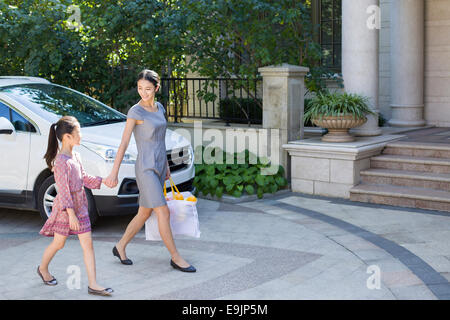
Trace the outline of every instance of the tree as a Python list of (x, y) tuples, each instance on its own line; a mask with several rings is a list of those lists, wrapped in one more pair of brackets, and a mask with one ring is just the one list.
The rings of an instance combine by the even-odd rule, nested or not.
[(265, 65), (286, 63), (307, 66), (313, 70), (318, 68), (321, 52), (320, 45), (313, 41), (315, 28), (311, 21), (311, 1), (299, 0), (280, 0), (276, 1), (266, 0), (180, 0), (180, 10), (184, 11), (187, 18), (186, 50), (192, 57), (188, 67), (192, 70), (209, 77), (223, 77), (238, 76), (248, 78), (258, 77), (258, 68)]
[[(180, 9), (186, 17), (186, 53), (191, 56), (187, 68), (207, 77), (214, 78), (220, 77), (231, 78), (235, 77), (247, 79), (254, 79), (259, 77), (258, 68), (264, 66), (285, 63), (309, 67), (310, 71), (305, 79), (307, 89), (311, 91), (322, 91), (325, 87), (323, 76), (328, 70), (320, 65), (321, 53), (320, 44), (314, 41), (314, 34), (319, 26), (313, 26), (311, 12), (311, 2), (306, 0), (180, 0)], [(243, 89), (262, 110), (262, 102), (255, 99), (255, 87), (258, 83), (251, 81), (233, 81), (228, 94), (237, 89)], [(206, 102), (216, 99), (215, 95), (207, 94), (208, 87), (215, 84), (205, 83), (199, 94)], [(242, 113), (248, 116), (246, 112), (246, 107), (238, 99), (234, 99), (234, 104), (238, 104)]]
[[(285, 62), (311, 67), (307, 85), (315, 90), (322, 88), (317, 81), (324, 72), (319, 66), (320, 56), (320, 46), (313, 41), (314, 27), (311, 22), (310, 0), (136, 0), (0, 0), (0, 75), (26, 75), (43, 77), (85, 93), (123, 111), (139, 98), (136, 89), (136, 76), (143, 67), (153, 69), (166, 77), (182, 77), (188, 68), (207, 77), (237, 77), (253, 79), (258, 77), (258, 67)], [(74, 6), (80, 9), (80, 25), (69, 25)], [(193, 57), (186, 63), (187, 55)], [(204, 99), (214, 99), (206, 94)]]
[[(183, 19), (176, 10), (176, 1), (140, 0), (132, 1), (102, 0), (78, 0), (73, 1), (63, 0), (22, 0), (18, 1), (0, 0), (0, 75), (26, 75), (43, 77), (88, 94), (122, 111), (139, 99), (135, 88), (137, 73), (144, 68), (150, 68), (167, 76), (166, 66), (169, 60), (172, 65), (171, 73), (175, 74), (180, 71), (184, 64), (182, 35), (183, 31)], [(82, 27), (75, 28), (67, 23), (71, 15), (73, 6), (78, 6)]]

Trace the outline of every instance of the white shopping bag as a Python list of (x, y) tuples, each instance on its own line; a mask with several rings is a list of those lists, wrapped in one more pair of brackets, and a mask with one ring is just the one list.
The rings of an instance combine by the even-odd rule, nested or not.
[[(197, 201), (177, 200), (174, 199), (173, 187), (171, 192), (167, 193), (166, 198), (167, 203), (170, 213), (170, 224), (173, 237), (176, 238), (180, 235), (189, 236), (199, 238), (200, 234), (198, 216), (196, 206)], [(162, 240), (160, 236), (157, 217), (156, 213), (152, 212), (151, 216), (145, 223), (145, 230), (146, 240), (154, 240), (158, 241)], [(187, 191), (180, 193), (175, 185), (176, 192), (177, 195), (181, 194), (184, 200), (192, 195), (192, 193)]]

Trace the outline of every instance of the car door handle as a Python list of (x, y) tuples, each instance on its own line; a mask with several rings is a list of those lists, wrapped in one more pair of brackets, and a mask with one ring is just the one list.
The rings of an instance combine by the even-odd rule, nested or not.
[(1, 129), (0, 132), (0, 134), (12, 134), (13, 132), (13, 130), (9, 129)]

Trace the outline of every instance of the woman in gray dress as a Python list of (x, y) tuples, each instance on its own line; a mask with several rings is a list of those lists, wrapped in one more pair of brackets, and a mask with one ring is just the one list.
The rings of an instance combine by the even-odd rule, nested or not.
[(160, 89), (160, 79), (156, 72), (146, 69), (139, 74), (137, 84), (141, 100), (129, 109), (127, 119), (120, 146), (117, 153), (112, 170), (105, 183), (112, 188), (118, 184), (118, 173), (123, 157), (133, 132), (136, 141), (138, 154), (135, 166), (136, 179), (139, 190), (139, 208), (137, 214), (128, 225), (123, 236), (113, 249), (113, 254), (118, 257), (123, 264), (131, 265), (132, 261), (126, 257), (125, 248), (132, 239), (143, 226), (154, 210), (157, 215), (159, 231), (162, 239), (171, 255), (171, 267), (186, 272), (196, 272), (195, 268), (184, 260), (177, 251), (171, 232), (169, 210), (163, 192), (164, 182), (170, 177), (170, 170), (166, 155), (165, 137), (167, 124), (164, 114), (165, 110), (161, 103), (154, 101), (155, 93)]

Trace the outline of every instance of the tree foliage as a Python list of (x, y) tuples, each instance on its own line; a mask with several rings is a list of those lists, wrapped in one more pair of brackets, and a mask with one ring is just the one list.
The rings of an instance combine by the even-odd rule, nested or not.
[(280, 0), (276, 1), (264, 0), (181, 0), (181, 8), (186, 12), (187, 20), (187, 44), (189, 53), (193, 55), (188, 66), (206, 76), (225, 76), (244, 75), (248, 77), (256, 77), (258, 67), (274, 64), (288, 63), (298, 65), (311, 65), (319, 58), (320, 48), (313, 40), (313, 34), (314, 28), (311, 22), (311, 8), (308, 2), (302, 1)]
[[(183, 66), (183, 43), (179, 41), (183, 28), (183, 19), (177, 12), (174, 1), (140, 0), (133, 1), (91, 0), (82, 1), (50, 0), (41, 1), (33, 0), (10, 1), (0, 0), (0, 75), (27, 75), (43, 77), (86, 93), (122, 111), (138, 98), (135, 86), (137, 73), (144, 68), (154, 69), (162, 75), (167, 75), (166, 67), (170, 60), (172, 76), (178, 72), (177, 66)], [(81, 27), (75, 28), (67, 23), (74, 13), (71, 6), (79, 7)]]
[[(135, 78), (141, 69), (148, 68), (159, 72), (161, 76), (183, 76), (187, 70), (196, 71), (204, 77), (235, 77), (254, 78), (258, 76), (258, 67), (285, 62), (310, 67), (313, 80), (324, 72), (318, 65), (320, 58), (320, 46), (313, 41), (314, 27), (311, 22), (309, 1), (303, 0), (133, 0), (0, 0), (0, 75), (20, 75), (39, 76), (83, 92), (123, 111), (138, 99)], [(81, 24), (73, 24), (74, 6), (79, 8)]]
[(311, 0), (180, 0), (181, 8), (187, 17), (187, 29), (186, 42), (187, 50), (192, 57), (189, 61), (188, 68), (208, 77), (235, 77), (253, 78), (258, 77), (258, 68), (269, 65), (275, 65), (285, 63), (309, 67), (310, 71), (305, 80), (307, 88), (311, 91), (321, 91), (325, 88), (324, 75), (330, 73), (328, 69), (320, 65), (321, 53), (320, 44), (314, 41), (314, 36), (319, 27), (312, 24)]

